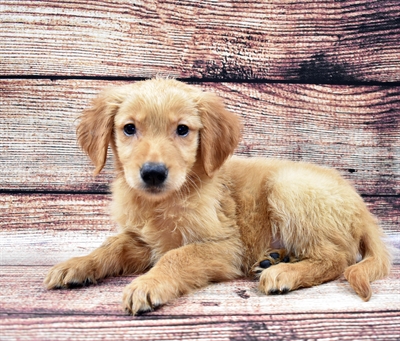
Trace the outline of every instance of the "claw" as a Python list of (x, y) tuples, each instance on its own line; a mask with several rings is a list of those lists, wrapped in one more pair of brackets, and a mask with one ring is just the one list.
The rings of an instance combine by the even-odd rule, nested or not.
[(289, 292), (289, 289), (285, 287), (284, 287), (280, 289), (272, 289), (268, 291), (268, 294), (273, 295), (278, 295), (285, 294)]

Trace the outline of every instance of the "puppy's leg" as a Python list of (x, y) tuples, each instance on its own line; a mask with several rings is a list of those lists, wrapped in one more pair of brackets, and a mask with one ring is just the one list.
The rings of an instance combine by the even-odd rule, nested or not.
[(243, 274), (240, 269), (241, 263), (241, 257), (239, 243), (236, 241), (229, 241), (191, 244), (167, 252), (149, 272), (142, 276), (134, 280), (125, 288), (123, 296), (123, 305), (126, 311), (134, 315), (150, 311), (159, 306), (181, 295), (189, 292), (194, 289), (202, 287), (213, 281), (221, 281), (239, 277)]
[(276, 265), (282, 262), (285, 263), (294, 263), (299, 261), (299, 259), (284, 249), (268, 249), (257, 261), (252, 267), (250, 271), (254, 276), (259, 277), (262, 271), (268, 268), (273, 265)]
[(150, 249), (133, 234), (129, 233), (122, 233), (116, 236), (108, 238), (104, 244), (86, 256), (73, 258), (57, 265), (52, 268), (47, 275), (44, 281), (44, 285), (49, 289), (60, 288), (71, 288), (88, 284), (94, 283), (98, 280), (108, 276), (136, 273), (143, 271), (150, 266)]
[(270, 267), (266, 269), (261, 273), (260, 277), (259, 290), (268, 294), (282, 294), (303, 287), (309, 287), (323, 283), (338, 278), (343, 272), (347, 265), (347, 263), (344, 257), (338, 254), (335, 260), (333, 261), (328, 258), (323, 260), (311, 259), (306, 259), (293, 263), (281, 263), (275, 266)]

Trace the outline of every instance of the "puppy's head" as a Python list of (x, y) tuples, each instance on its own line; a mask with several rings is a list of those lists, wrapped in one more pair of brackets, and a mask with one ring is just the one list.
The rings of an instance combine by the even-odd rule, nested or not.
[(160, 199), (180, 189), (186, 182), (195, 165), (201, 164), (203, 172), (210, 177), (219, 169), (238, 144), (240, 136), (240, 125), (237, 117), (225, 109), (220, 99), (214, 94), (202, 92), (196, 88), (171, 79), (153, 79), (107, 90), (94, 100), (92, 107), (84, 112), (77, 128), (78, 142), (96, 166), (95, 175), (100, 172), (106, 162), (107, 148), (110, 143), (115, 153), (117, 169), (123, 173), (128, 186), (150, 198)]

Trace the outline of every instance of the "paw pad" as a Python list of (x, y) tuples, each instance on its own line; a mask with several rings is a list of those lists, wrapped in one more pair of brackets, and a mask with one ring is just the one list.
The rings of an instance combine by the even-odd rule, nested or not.
[(280, 258), (280, 254), (277, 252), (273, 252), (269, 254), (270, 257), (276, 260)]
[(259, 263), (259, 267), (263, 268), (264, 269), (269, 268), (272, 264), (270, 260), (266, 259), (267, 260), (264, 260)]
[[(281, 263), (281, 262), (286, 263), (291, 263), (299, 261), (296, 257), (290, 254), (284, 249), (279, 249), (277, 250), (270, 250), (266, 252), (260, 260), (253, 265), (251, 271), (255, 276), (259, 276), (261, 273), (263, 271), (274, 265)], [(278, 293), (282, 293), (281, 291)]]

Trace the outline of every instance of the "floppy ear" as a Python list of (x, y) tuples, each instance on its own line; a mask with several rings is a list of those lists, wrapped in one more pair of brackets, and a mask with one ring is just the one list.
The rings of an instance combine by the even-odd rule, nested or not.
[(126, 85), (125, 87), (113, 88), (103, 91), (97, 98), (93, 100), (92, 105), (89, 109), (84, 110), (80, 118), (80, 121), (77, 127), (77, 138), (81, 147), (88, 155), (96, 167), (93, 175), (97, 175), (103, 168), (105, 164), (107, 156), (107, 150), (113, 134), (114, 118), (121, 104), (125, 97), (126, 91)]
[(217, 95), (210, 93), (202, 93), (199, 103), (199, 108), (203, 127), (200, 133), (200, 147), (201, 157), (206, 174), (210, 177), (220, 168), (225, 161), (233, 152), (239, 142), (241, 135), (240, 133), (241, 125), (238, 117), (234, 114), (225, 109), (221, 99)]

